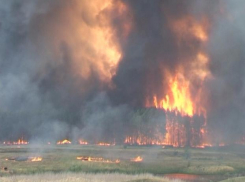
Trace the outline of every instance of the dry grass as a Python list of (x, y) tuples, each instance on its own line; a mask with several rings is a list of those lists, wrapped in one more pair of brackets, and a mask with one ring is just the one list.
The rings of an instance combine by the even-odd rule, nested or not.
[(180, 182), (180, 180), (170, 180), (163, 178), (157, 177), (150, 174), (130, 175), (120, 174), (116, 173), (112, 174), (101, 174), (81, 173), (66, 173), (58, 174), (47, 173), (43, 174), (29, 175), (25, 175), (6, 177), (0, 178), (0, 182)]
[(245, 181), (245, 177), (236, 177), (238, 178), (233, 178), (222, 181), (220, 182), (244, 182)]
[(207, 174), (215, 174), (220, 173), (233, 172), (234, 170), (234, 168), (229, 166), (223, 165), (217, 165), (215, 166), (193, 166), (189, 167), (189, 171), (193, 172), (191, 173), (196, 173), (202, 171), (202, 173)]

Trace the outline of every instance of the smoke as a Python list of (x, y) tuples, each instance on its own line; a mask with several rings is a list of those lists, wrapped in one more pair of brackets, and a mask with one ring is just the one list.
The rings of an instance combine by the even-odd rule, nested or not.
[(101, 93), (96, 97), (92, 101), (87, 103), (83, 111), (82, 115), (82, 119), (85, 121), (83, 130), (80, 132), (81, 134), (80, 138), (82, 138), (91, 143), (98, 143), (103, 142), (112, 143), (114, 142), (119, 143), (123, 143), (125, 134), (126, 132), (127, 126), (126, 122), (130, 120), (132, 114), (131, 114), (129, 109), (126, 105), (122, 105), (115, 107), (112, 106), (108, 98), (105, 93)]
[[(147, 105), (152, 106), (154, 95), (158, 98), (164, 98), (170, 91), (169, 81), (179, 74), (179, 80), (185, 79), (190, 87), (191, 97), (198, 105), (206, 108), (209, 131), (220, 141), (224, 140), (235, 141), (243, 136), (244, 100), (244, 54), (242, 49), (244, 45), (244, 24), (242, 20), (242, 1), (212, 1), (198, 2), (191, 0), (180, 2), (176, 0), (170, 1), (156, 0), (152, 1), (138, 0), (131, 1), (111, 0), (96, 0), (92, 2), (83, 0), (55, 0), (51, 2), (38, 0), (24, 0), (20, 2), (11, 0), (1, 3), (0, 12), (0, 140), (15, 140), (21, 136), (30, 139), (58, 140), (62, 138), (83, 138), (92, 142), (109, 141), (115, 140), (120, 143), (134, 126), (135, 116), (139, 110)], [(165, 124), (165, 115), (161, 111), (148, 114), (151, 118), (140, 116), (139, 123), (143, 123), (146, 128), (152, 123), (156, 125)], [(195, 116), (199, 127), (201, 119)]]
[[(119, 103), (123, 102), (132, 104), (136, 106), (141, 106), (145, 104), (147, 98), (151, 98), (155, 95), (162, 99), (166, 95), (169, 89), (168, 82), (169, 75), (174, 75), (180, 71), (180, 67), (187, 71), (182, 74), (189, 79), (192, 79), (193, 88), (193, 92), (197, 92), (199, 86), (193, 75), (190, 71), (196, 55), (199, 53), (200, 49), (203, 49), (201, 40), (191, 33), (196, 23), (203, 23), (204, 20), (211, 21), (210, 14), (214, 14), (215, 8), (211, 8), (208, 3), (196, 3), (193, 1), (178, 2), (180, 1), (139, 1), (126, 1), (133, 11), (134, 22), (132, 31), (129, 37), (129, 41), (123, 51), (124, 53), (117, 72), (113, 79), (114, 83), (117, 85), (116, 90), (111, 94), (114, 96), (113, 100), (115, 100)], [(214, 7), (218, 4), (213, 2), (211, 7)]]
[(0, 12), (1, 14), (0, 46), (1, 81), (1, 103), (0, 107), (1, 113), (1, 138), (9, 138), (13, 139), (23, 135), (28, 138), (34, 135), (39, 134), (48, 136), (53, 132), (56, 136), (57, 131), (66, 135), (75, 126), (79, 127), (83, 125), (81, 118), (82, 109), (86, 102), (94, 97), (101, 91), (109, 87), (110, 77), (116, 67), (116, 63), (120, 57), (119, 49), (113, 39), (113, 30), (110, 26), (110, 17), (113, 7), (106, 8), (106, 1), (97, 1), (98, 7), (92, 3), (77, 1), (60, 1), (44, 2), (39, 0), (18, 2), (13, 0), (6, 3), (2, 3)]
[(235, 0), (237, 1), (224, 1), (221, 10), (221, 16), (217, 17), (213, 28), (214, 30), (210, 36), (209, 51), (211, 58), (210, 68), (214, 78), (207, 83), (207, 86), (209, 90), (210, 104), (208, 122), (209, 120), (209, 125), (212, 130), (213, 137), (216, 138), (217, 142), (232, 142), (239, 141), (244, 135), (244, 104), (245, 98), (244, 81), (245, 55), (243, 49), (245, 42), (245, 25), (242, 19), (244, 12), (241, 7), (245, 5), (243, 1)]

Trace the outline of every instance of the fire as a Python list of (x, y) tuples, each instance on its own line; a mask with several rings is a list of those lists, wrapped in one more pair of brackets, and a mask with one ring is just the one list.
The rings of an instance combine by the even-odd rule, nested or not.
[(130, 161), (133, 162), (142, 162), (143, 160), (143, 158), (139, 156), (136, 157), (131, 159)]
[[(165, 94), (164, 96), (154, 95), (152, 99), (153, 106), (156, 108), (162, 109), (166, 111), (166, 134), (162, 143), (175, 146), (185, 146), (183, 145), (199, 146), (200, 142), (204, 139), (207, 132), (205, 127), (206, 125), (206, 110), (202, 103), (203, 93), (203, 82), (208, 78), (212, 77), (208, 67), (209, 63), (209, 57), (205, 52), (205, 45), (208, 39), (209, 24), (205, 17), (199, 20), (189, 16), (178, 19), (172, 19), (169, 21), (169, 25), (178, 40), (178, 45), (181, 49), (184, 46), (193, 46), (187, 44), (194, 40), (198, 42), (200, 46), (196, 48), (197, 50), (194, 56), (179, 58), (183, 59), (176, 68), (174, 73), (168, 70), (164, 70), (164, 79), (167, 79), (166, 84), (168, 86), (164, 86)], [(193, 119), (194, 115), (204, 118), (202, 125), (199, 129), (192, 127)], [(193, 90), (193, 86), (194, 83), (199, 86)], [(190, 136), (186, 135), (190, 132)], [(149, 101), (145, 102), (149, 104)]]
[[(184, 77), (184, 75), (179, 72), (176, 76), (172, 77), (169, 78), (169, 92), (162, 100), (158, 100), (157, 96), (154, 96), (154, 103), (156, 108), (163, 109), (166, 111), (166, 132), (165, 139), (162, 143), (169, 145), (178, 146), (182, 146), (186, 145), (187, 140), (186, 135), (186, 129), (184, 123), (181, 122), (177, 119), (179, 116), (184, 117), (189, 117), (191, 121), (192, 116), (197, 113), (200, 109), (196, 107), (195, 102), (192, 97), (190, 90), (190, 81)], [(202, 127), (199, 131), (204, 133), (204, 129)], [(174, 112), (174, 115), (170, 114)]]
[(81, 139), (78, 141), (80, 145), (88, 145), (88, 142), (84, 140)]
[(114, 146), (116, 144), (114, 143), (110, 144), (112, 143), (107, 143), (101, 142), (96, 145), (103, 146)]
[(32, 157), (30, 158), (31, 162), (38, 162), (42, 161), (42, 157)]
[(167, 119), (166, 128), (166, 133), (164, 143), (167, 145), (171, 145), (175, 147), (184, 146), (186, 143), (186, 138), (185, 134), (186, 130), (184, 125), (177, 122), (174, 122), (172, 118), (168, 117)]
[(70, 141), (66, 139), (62, 141), (58, 141), (57, 144), (58, 145), (67, 144), (71, 144), (71, 141)]
[[(153, 97), (154, 105), (156, 108), (160, 108), (171, 112), (179, 113), (183, 116), (188, 116), (192, 117), (195, 113), (200, 115), (201, 113), (205, 115), (206, 110), (202, 107), (201, 107), (199, 102), (201, 95), (198, 93), (201, 92), (201, 87), (200, 90), (196, 94), (194, 97), (191, 93), (191, 82), (192, 82), (191, 78), (186, 77), (182, 68), (180, 67), (176, 75), (172, 77), (169, 73), (168, 76), (168, 81), (169, 79), (168, 85), (169, 89), (168, 94), (166, 94), (164, 98), (159, 100), (158, 99), (156, 95)], [(193, 77), (198, 78), (202, 83), (206, 78), (211, 77), (211, 74), (207, 67), (209, 60), (208, 56), (206, 54), (199, 52), (196, 57), (194, 62), (192, 62), (191, 66)]]
[(22, 139), (20, 139), (16, 142), (13, 142), (14, 145), (27, 145), (29, 142)]
[(119, 18), (121, 23), (120, 25), (122, 33), (121, 37), (124, 37), (125, 41), (131, 30), (132, 24), (129, 18), (129, 10), (125, 3), (121, 1), (105, 0), (96, 0), (92, 1), (76, 1), (75, 6), (71, 5), (72, 7), (68, 6), (62, 9), (62, 11), (56, 12), (58, 17), (62, 17), (62, 22), (68, 23), (68, 27), (58, 21), (48, 24), (45, 23), (43, 27), (49, 35), (51, 44), (56, 46), (55, 54), (60, 54), (60, 42), (66, 42), (72, 50), (72, 56), (74, 63), (72, 68), (75, 74), (86, 80), (95, 72), (99, 75), (98, 76), (103, 82), (110, 83), (111, 79), (115, 74), (118, 65), (122, 56), (121, 46), (121, 42), (119, 42), (119, 38), (115, 28), (113, 26), (114, 22), (114, 18)]
[(109, 163), (120, 163), (120, 160), (119, 159), (113, 160), (105, 159), (101, 157), (88, 157), (80, 156), (82, 157), (77, 157), (77, 160), (85, 161), (90, 162), (94, 162)]
[(145, 136), (141, 134), (137, 136), (126, 136), (125, 141), (124, 139), (124, 144), (135, 145), (135, 144), (140, 145), (163, 145), (166, 144), (162, 141), (164, 141), (164, 135), (163, 137), (160, 133), (159, 136), (156, 140), (156, 138), (151, 138), (147, 136)]
[(196, 79), (202, 82), (207, 78), (211, 76), (211, 74), (208, 68), (209, 61), (209, 57), (205, 53), (203, 49), (208, 38), (208, 32), (209, 26), (208, 22), (205, 17), (198, 21), (192, 17), (188, 16), (175, 20), (171, 20), (170, 26), (180, 41), (183, 39), (188, 39), (187, 42), (191, 38), (196, 39), (200, 41), (202, 46), (198, 52), (196, 53), (196, 57), (191, 58), (190, 65), (186, 69), (185, 65), (179, 65), (177, 69), (175, 75), (167, 71), (166, 76), (168, 79), (168, 84), (169, 90), (163, 99), (159, 100), (155, 95), (154, 100), (155, 107), (163, 109), (167, 111), (172, 111), (180, 113), (183, 116), (189, 116), (191, 117), (195, 114), (201, 109), (197, 108), (200, 95), (193, 95), (191, 92), (191, 85), (194, 79)]
[(201, 145), (196, 146), (196, 148), (201, 148), (214, 147), (223, 147), (227, 145), (224, 143), (220, 143), (215, 145), (213, 144), (208, 143), (204, 143)]
[(12, 141), (4, 141), (3, 144), (6, 145), (25, 145), (29, 144), (29, 142), (25, 140), (22, 138), (23, 139), (19, 139), (16, 141), (10, 142)]
[(191, 98), (191, 96), (189, 90), (189, 85), (190, 83), (188, 81), (184, 80), (183, 75), (180, 74), (175, 77), (170, 79), (169, 84), (170, 90), (170, 94), (167, 94), (164, 99), (160, 100), (159, 104), (156, 96), (154, 96), (154, 100), (156, 104), (155, 107), (158, 108), (162, 108), (167, 111), (174, 111), (179, 112), (183, 115), (193, 116), (194, 111), (193, 104)]
[(170, 23), (169, 23), (173, 31), (179, 39), (180, 40), (187, 39), (191, 36), (196, 39), (201, 41), (204, 42), (208, 41), (208, 34), (209, 24), (206, 18), (202, 18), (201, 20), (194, 19), (194, 18), (190, 16), (185, 16), (187, 17), (183, 17), (177, 20), (170, 20)]

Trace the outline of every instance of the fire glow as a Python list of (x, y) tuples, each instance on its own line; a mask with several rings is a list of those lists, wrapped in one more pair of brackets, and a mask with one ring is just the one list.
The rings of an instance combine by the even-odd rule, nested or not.
[(134, 136), (127, 136), (124, 141), (124, 144), (133, 145), (158, 145), (162, 145), (166, 144), (162, 141), (164, 141), (164, 136), (159, 133), (158, 138), (158, 139), (151, 138), (147, 136), (142, 135)]
[(33, 162), (38, 162), (42, 161), (42, 157), (30, 157), (30, 161)]
[[(206, 124), (206, 109), (202, 105), (201, 101), (202, 93), (202, 84), (200, 84), (199, 89), (194, 92), (194, 95), (192, 90), (193, 78), (201, 83), (206, 79), (211, 76), (207, 66), (209, 62), (209, 58), (204, 51), (205, 44), (208, 40), (208, 24), (205, 19), (199, 22), (190, 17), (181, 19), (170, 22), (172, 28), (179, 40), (180, 47), (183, 40), (184, 39), (190, 38), (198, 40), (202, 46), (201, 45), (199, 50), (196, 56), (192, 61), (187, 71), (184, 64), (179, 66), (174, 74), (167, 72), (165, 73), (168, 80), (168, 91), (165, 96), (160, 100), (156, 94), (153, 98), (153, 104), (155, 108), (162, 109), (166, 112), (166, 132), (163, 143), (167, 145), (180, 146), (190, 145), (191, 146), (202, 146), (203, 141), (207, 132), (205, 128)], [(194, 128), (190, 125), (194, 122), (193, 119), (194, 114), (204, 119), (201, 127), (197, 129)], [(187, 133), (190, 133), (190, 138), (187, 137)], [(182, 122), (177, 118), (182, 118), (183, 122)], [(188, 122), (189, 124), (185, 123)]]
[(132, 162), (142, 162), (143, 160), (144, 159), (140, 156), (138, 156), (129, 160)]
[(81, 139), (77, 142), (81, 145), (88, 145), (88, 142), (84, 140)]
[[(120, 46), (117, 39), (115, 30), (111, 25), (111, 18), (110, 13), (115, 11), (119, 14), (122, 19), (126, 18), (128, 10), (128, 8), (123, 2), (119, 1), (114, 2), (111, 0), (97, 0), (93, 2), (86, 2), (86, 3), (78, 1), (77, 6), (73, 11), (80, 9), (84, 9), (92, 10), (91, 12), (87, 11), (82, 12), (94, 22), (93, 26), (82, 21), (72, 14), (75, 14), (68, 9), (66, 13), (72, 15), (71, 24), (73, 24), (76, 29), (69, 30), (69, 35), (72, 34), (72, 36), (68, 36), (62, 31), (60, 29), (57, 31), (62, 37), (66, 37), (66, 41), (73, 46), (74, 50), (77, 50), (75, 57), (77, 58), (75, 62), (75, 70), (81, 77), (85, 79), (89, 78), (92, 74), (95, 69), (103, 82), (110, 83), (112, 76), (115, 75), (118, 64), (122, 55)], [(129, 33), (131, 29), (130, 21), (124, 21), (122, 27), (125, 39)], [(92, 55), (88, 53), (89, 49), (97, 54)], [(79, 44), (73, 41), (74, 39), (78, 40)], [(65, 12), (62, 12), (62, 17)], [(93, 69), (90, 69), (92, 65)]]
[(114, 143), (110, 144), (112, 143), (107, 143), (101, 142), (96, 145), (103, 146), (114, 146), (116, 144)]
[(29, 143), (29, 142), (25, 140), (22, 138), (23, 139), (19, 139), (16, 141), (10, 142), (12, 141), (5, 141), (4, 140), (3, 145), (28, 145)]
[(57, 145), (71, 144), (71, 141), (67, 140), (66, 138), (65, 140), (59, 141), (58, 140)]
[[(2, 145), (16, 145), (19, 149), (27, 146), (20, 146), (40, 142), (50, 145), (62, 145), (67, 148), (73, 145), (92, 145), (99, 148), (121, 145), (157, 145), (172, 147), (192, 147), (201, 148), (228, 145), (234, 143), (245, 145), (245, 130), (241, 126), (236, 135), (235, 124), (243, 126), (242, 103), (235, 103), (242, 101), (243, 95), (241, 74), (235, 75), (243, 63), (240, 48), (240, 26), (233, 28), (236, 17), (231, 14), (229, 6), (221, 3), (207, 4), (185, 1), (181, 6), (181, 11), (175, 12), (179, 6), (172, 2), (159, 1), (142, 3), (118, 0), (105, 0), (83, 1), (75, 0), (74, 4), (57, 1), (40, 7), (48, 7), (41, 15), (31, 11), (27, 21), (11, 21), (15, 28), (26, 26), (22, 28), (24, 32), (19, 34), (18, 30), (3, 34), (4, 40), (17, 41), (13, 37), (18, 37), (19, 44), (12, 43), (6, 44), (2, 57), (6, 58), (6, 65), (10, 65), (2, 75), (4, 83), (2, 88), (3, 106), (1, 110), (2, 122)], [(17, 102), (19, 98), (25, 100), (31, 94), (39, 98), (34, 102), (23, 104)], [(235, 30), (235, 36), (227, 36), (236, 47), (227, 45), (223, 33)], [(27, 58), (35, 58), (43, 61), (30, 62), (21, 55), (15, 55), (23, 52), (29, 54)], [(21, 58), (26, 63), (19, 67), (18, 62), (11, 57)], [(79, 160), (89, 161), (98, 160), (91, 157), (83, 157)], [(3, 31), (8, 30), (9, 22), (3, 22)], [(21, 88), (15, 92), (8, 92), (13, 86)], [(33, 118), (36, 114), (47, 115), (47, 119), (42, 117)], [(15, 79), (20, 77), (23, 82), (15, 85)], [(225, 31), (220, 31), (221, 25), (228, 25)], [(34, 47), (25, 45), (27, 43), (33, 43)], [(21, 51), (13, 51), (20, 48), (16, 45), (21, 45)], [(33, 128), (41, 123), (43, 127)], [(5, 51), (8, 54), (14, 56), (4, 56)], [(11, 112), (13, 103), (17, 104)], [(34, 111), (28, 107), (33, 105)], [(227, 21), (228, 13), (231, 19)], [(36, 89), (21, 89), (30, 87)], [(151, 8), (156, 11), (150, 13)], [(29, 70), (30, 66), (36, 69)], [(7, 17), (4, 21), (10, 21)]]
[(120, 160), (119, 159), (113, 160), (105, 159), (101, 157), (89, 157), (79, 156), (81, 157), (77, 157), (77, 161), (78, 160), (89, 162), (93, 162), (108, 163), (120, 163)]

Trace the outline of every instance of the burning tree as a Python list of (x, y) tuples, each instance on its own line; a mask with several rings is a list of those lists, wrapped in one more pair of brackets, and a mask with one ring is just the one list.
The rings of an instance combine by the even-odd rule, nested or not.
[(165, 113), (161, 110), (160, 110), (152, 108), (148, 109), (139, 109), (132, 113), (130, 123), (128, 123), (128, 129), (125, 134), (126, 135), (124, 143), (128, 144), (149, 145), (154, 145), (161, 144), (164, 139), (165, 131), (165, 121), (164, 123), (165, 117)]

